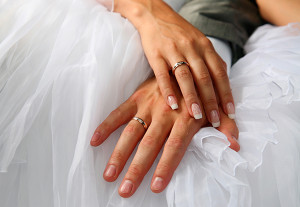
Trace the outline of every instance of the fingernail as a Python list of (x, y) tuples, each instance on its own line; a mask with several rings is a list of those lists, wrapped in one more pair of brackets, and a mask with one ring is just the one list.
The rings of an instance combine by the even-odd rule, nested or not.
[(227, 106), (228, 117), (231, 119), (235, 119), (235, 109), (233, 103), (229, 102), (228, 104), (227, 102), (226, 108)]
[(152, 190), (158, 191), (162, 189), (163, 187), (163, 179), (159, 177), (156, 177), (154, 180), (153, 184), (152, 185)]
[(120, 191), (121, 193), (126, 194), (130, 194), (133, 188), (133, 183), (129, 180), (125, 180), (121, 186)]
[(220, 121), (218, 113), (216, 110), (212, 110), (214, 111), (211, 111), (211, 120), (213, 127), (217, 128), (218, 127), (220, 126)]
[(105, 176), (108, 177), (114, 177), (116, 173), (116, 167), (113, 165), (109, 165), (106, 170), (105, 172)]
[(199, 105), (194, 103), (193, 105), (192, 103), (192, 108), (191, 106), (193, 114), (195, 119), (201, 119), (202, 117), (201, 109), (200, 109)]
[(169, 104), (173, 110), (174, 110), (178, 109), (178, 105), (174, 96), (168, 96), (168, 100)]
[(93, 136), (92, 137), (91, 142), (96, 142), (101, 139), (101, 134), (99, 132), (95, 132)]

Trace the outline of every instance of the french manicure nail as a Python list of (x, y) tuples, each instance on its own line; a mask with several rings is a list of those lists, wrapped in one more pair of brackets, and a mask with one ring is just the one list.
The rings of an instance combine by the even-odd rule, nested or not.
[(152, 189), (158, 191), (162, 189), (163, 187), (163, 179), (159, 177), (156, 177), (154, 180), (153, 184), (152, 185)]
[(178, 109), (178, 105), (174, 96), (168, 96), (168, 100), (169, 104), (173, 110), (174, 110)]
[(191, 106), (193, 114), (195, 119), (201, 119), (202, 117), (201, 109), (200, 109), (199, 105), (194, 103), (193, 105), (192, 103), (192, 108)]
[(130, 194), (133, 188), (133, 183), (129, 180), (125, 180), (121, 186), (120, 191), (121, 193), (126, 194)]
[(229, 102), (228, 104), (227, 102), (226, 108), (227, 106), (228, 117), (231, 119), (235, 119), (235, 109), (233, 103)]
[(214, 111), (211, 111), (211, 121), (214, 128), (216, 128), (220, 126), (220, 119), (217, 111), (216, 110), (212, 110)]
[(97, 141), (101, 139), (101, 134), (99, 132), (95, 132), (93, 136), (92, 137), (91, 142), (99, 142)]
[(108, 177), (114, 177), (116, 173), (116, 167), (113, 165), (109, 165), (106, 170), (105, 172), (105, 176)]

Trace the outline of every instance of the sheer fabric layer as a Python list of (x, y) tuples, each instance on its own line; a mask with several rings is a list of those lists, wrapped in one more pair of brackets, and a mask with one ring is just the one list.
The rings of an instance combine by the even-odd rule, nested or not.
[(30, 206), (56, 207), (97, 206), (241, 206), (299, 206), (300, 178), (299, 154), (300, 144), (299, 137), (300, 62), (300, 24), (292, 24), (285, 27), (274, 27), (269, 25), (259, 28), (250, 39), (245, 48), (248, 54), (232, 67), (231, 82), (236, 105), (237, 121), (240, 131), (239, 141), (242, 149), (238, 154), (229, 148), (225, 135), (212, 128), (204, 128), (195, 135), (183, 159), (166, 190), (160, 194), (151, 193), (149, 186), (157, 161), (146, 176), (140, 187), (134, 196), (128, 199), (121, 198), (118, 194), (118, 188), (132, 157), (117, 181), (113, 183), (106, 183), (102, 177), (102, 173), (122, 130), (117, 130), (101, 147), (93, 148), (88, 144), (94, 130), (112, 110), (128, 98), (140, 84), (152, 73), (143, 52), (138, 33), (130, 23), (118, 14), (110, 12), (96, 2), (79, 0), (50, 2), (30, 0), (25, 2), (14, 0), (14, 4), (2, 1), (0, 5), (4, 10), (0, 14), (1, 19), (5, 19), (0, 35), (0, 138), (0, 199), (3, 207)]

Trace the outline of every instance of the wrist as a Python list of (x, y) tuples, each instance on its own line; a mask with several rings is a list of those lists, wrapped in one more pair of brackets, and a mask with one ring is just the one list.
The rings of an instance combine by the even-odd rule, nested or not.
[(128, 19), (137, 29), (138, 30), (140, 30), (141, 26), (144, 25), (151, 24), (158, 19), (167, 19), (168, 16), (174, 12), (164, 1), (160, 0), (115, 0), (114, 2), (114, 6), (115, 10), (114, 11), (119, 13), (124, 17)]

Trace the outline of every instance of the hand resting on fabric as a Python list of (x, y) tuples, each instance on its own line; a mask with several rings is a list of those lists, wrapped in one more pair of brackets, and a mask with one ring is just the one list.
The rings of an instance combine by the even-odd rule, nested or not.
[(140, 35), (144, 51), (157, 79), (159, 87), (166, 103), (174, 109), (177, 109), (178, 103), (174, 89), (171, 84), (169, 72), (178, 62), (183, 61), (189, 63), (189, 67), (186, 65), (182, 65), (176, 69), (174, 73), (187, 106), (189, 114), (199, 120), (202, 114), (202, 104), (209, 122), (215, 127), (220, 126), (220, 117), (217, 99), (215, 91), (216, 90), (221, 102), (221, 109), (233, 119), (235, 112), (234, 107), (234, 103), (226, 70), (226, 65), (215, 50), (209, 39), (200, 31), (184, 19), (171, 8), (163, 0), (114, 0), (115, 11), (128, 18), (138, 31)]
[[(91, 146), (100, 146), (109, 136), (113, 132), (122, 125), (128, 123), (121, 135), (115, 148), (108, 162), (103, 176), (106, 181), (111, 182), (115, 181), (123, 169), (128, 159), (137, 145), (139, 146), (133, 160), (125, 176), (119, 189), (119, 194), (123, 197), (130, 197), (135, 192), (153, 163), (161, 149), (163, 148), (163, 152), (152, 179), (151, 190), (156, 193), (163, 191), (166, 187), (171, 179), (174, 172), (181, 160), (191, 140), (201, 127), (208, 126), (208, 122), (205, 116), (198, 121), (190, 116), (175, 78), (171, 76), (171, 84), (178, 99), (179, 109), (175, 111), (170, 109), (170, 107), (166, 104), (158, 86), (156, 79), (152, 78), (143, 83), (132, 96), (109, 115), (97, 128), (91, 141)], [(234, 137), (238, 138), (238, 129), (234, 121), (226, 116), (224, 112), (220, 109), (221, 126), (218, 129), (226, 135), (231, 144), (231, 148), (237, 151), (239, 150), (239, 145)], [(145, 121), (148, 126), (146, 131), (142, 124), (135, 120), (132, 120), (133, 117), (138, 117)]]

